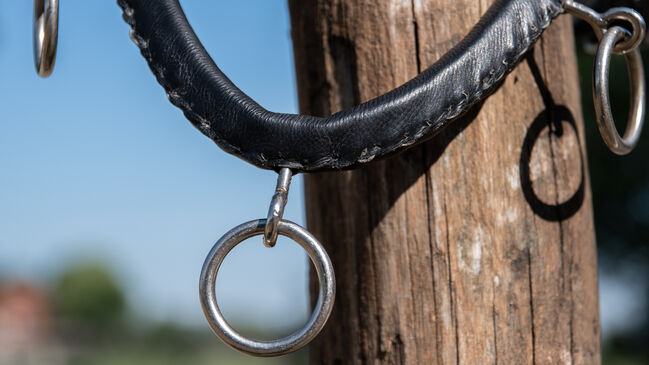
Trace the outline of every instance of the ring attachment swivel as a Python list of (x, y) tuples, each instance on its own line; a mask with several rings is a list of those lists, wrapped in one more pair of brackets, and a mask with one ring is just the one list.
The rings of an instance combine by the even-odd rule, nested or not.
[(278, 179), (275, 193), (272, 198), (268, 213), (266, 226), (265, 226), (263, 243), (267, 247), (273, 247), (276, 243), (278, 235), (278, 224), (282, 219), (284, 211), (288, 198), (288, 193), (292, 176), (292, 171), (288, 168), (282, 168), (278, 175)]
[[(587, 22), (593, 29), (599, 41), (593, 74), (593, 96), (597, 125), (604, 142), (613, 153), (623, 155), (630, 153), (638, 143), (643, 126), (646, 109), (646, 89), (643, 64), (641, 56), (638, 48), (646, 36), (646, 23), (640, 14), (631, 8), (613, 8), (602, 14), (572, 0), (566, 0), (563, 5), (567, 12)], [(612, 54), (624, 55), (630, 80), (631, 100), (629, 116), (626, 130), (622, 138), (618, 132), (613, 118), (609, 93), (610, 63)], [(630, 31), (617, 24), (630, 24)]]

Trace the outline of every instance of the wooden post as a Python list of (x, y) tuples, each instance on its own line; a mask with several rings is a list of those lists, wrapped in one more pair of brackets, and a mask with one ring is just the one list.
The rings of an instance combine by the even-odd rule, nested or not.
[[(353, 171), (314, 174), (305, 176), (308, 227), (325, 245), (335, 266), (338, 289), (335, 308), (327, 327), (311, 345), (312, 364), (598, 364), (600, 360), (596, 251), (571, 20), (565, 15), (552, 25), (530, 54), (507, 79), (496, 93), (436, 138), (396, 156)], [(301, 112), (324, 116), (379, 95), (409, 80), (458, 42), (478, 20), (493, 0), (289, 0)]]

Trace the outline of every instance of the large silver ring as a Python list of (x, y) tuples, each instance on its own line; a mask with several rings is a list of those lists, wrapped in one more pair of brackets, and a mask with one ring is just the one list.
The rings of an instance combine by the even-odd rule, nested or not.
[(313, 313), (305, 326), (300, 330), (286, 337), (270, 341), (255, 340), (242, 336), (229, 325), (220, 311), (216, 298), (215, 283), (219, 267), (230, 250), (244, 240), (254, 236), (263, 234), (266, 224), (265, 218), (248, 222), (235, 227), (218, 240), (209, 253), (203, 266), (200, 278), (199, 291), (202, 308), (209, 324), (213, 331), (226, 343), (235, 349), (250, 355), (266, 357), (283, 355), (298, 350), (310, 342), (323, 328), (332, 311), (335, 294), (335, 278), (333, 268), (327, 253), (318, 241), (304, 228), (290, 221), (281, 220), (277, 227), (279, 234), (290, 238), (298, 243), (306, 251), (314, 265), (318, 276), (320, 286), (317, 302)]
[(52, 73), (56, 57), (58, 32), (58, 11), (59, 7), (58, 0), (34, 0), (33, 46), (34, 50), (34, 60), (37, 72), (42, 77), (47, 77)]
[(628, 154), (638, 143), (644, 122), (646, 89), (642, 59), (640, 53), (637, 48), (631, 52), (625, 54), (630, 82), (631, 96), (630, 112), (627, 127), (623, 139), (619, 134), (616, 128), (612, 114), (609, 95), (609, 76), (611, 56), (615, 46), (618, 42), (625, 38), (626, 31), (622, 27), (615, 26), (608, 29), (604, 34), (600, 42), (595, 61), (595, 67), (593, 77), (593, 95), (598, 128), (604, 141), (611, 151), (619, 155)]

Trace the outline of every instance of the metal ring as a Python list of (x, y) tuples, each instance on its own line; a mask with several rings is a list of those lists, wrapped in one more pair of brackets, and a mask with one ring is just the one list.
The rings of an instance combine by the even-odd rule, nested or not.
[(621, 138), (616, 128), (611, 111), (609, 92), (609, 76), (611, 56), (615, 44), (625, 37), (625, 29), (615, 26), (605, 32), (601, 40), (596, 57), (593, 78), (593, 95), (598, 128), (606, 144), (611, 151), (619, 155), (628, 154), (635, 146), (639, 140), (644, 120), (646, 98), (645, 80), (642, 59), (638, 49), (625, 55), (630, 80), (631, 96), (631, 108), (627, 127), (623, 138)]
[(613, 53), (618, 54), (626, 54), (631, 52), (639, 46), (645, 38), (646, 32), (646, 24), (641, 14), (633, 9), (624, 7), (613, 8), (602, 14), (580, 3), (570, 0), (566, 0), (563, 4), (564, 10), (569, 13), (588, 23), (595, 32), (597, 39), (601, 41), (601, 39), (608, 28), (615, 24), (616, 21), (622, 21), (631, 25), (631, 30), (625, 30), (625, 36), (619, 43), (614, 46)]
[(58, 0), (34, 0), (33, 46), (34, 50), (34, 60), (37, 72), (42, 77), (47, 77), (52, 73), (56, 57), (58, 32), (58, 7), (59, 9)]
[(292, 239), (302, 246), (309, 256), (315, 267), (320, 284), (317, 302), (313, 313), (305, 326), (300, 330), (286, 337), (270, 341), (264, 341), (246, 338), (235, 331), (227, 322), (221, 313), (216, 300), (215, 283), (219, 267), (230, 250), (244, 240), (263, 233), (266, 225), (265, 219), (251, 221), (235, 227), (218, 240), (209, 253), (204, 263), (200, 278), (199, 292), (203, 311), (212, 330), (226, 343), (235, 349), (250, 355), (266, 357), (283, 355), (297, 350), (309, 343), (322, 329), (330, 315), (333, 306), (335, 294), (335, 278), (333, 268), (327, 253), (318, 241), (304, 228), (292, 222), (283, 220), (278, 223), (278, 233)]
[(606, 24), (611, 25), (615, 21), (621, 21), (631, 24), (632, 29), (628, 31), (625, 31), (623, 40), (616, 44), (615, 45), (613, 51), (616, 54), (626, 54), (631, 52), (637, 48), (644, 40), (646, 33), (646, 24), (641, 14), (634, 10), (629, 8), (613, 8), (602, 14)]

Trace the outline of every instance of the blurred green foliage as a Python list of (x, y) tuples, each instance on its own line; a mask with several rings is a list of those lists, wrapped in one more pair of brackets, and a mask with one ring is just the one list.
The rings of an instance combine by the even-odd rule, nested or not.
[(138, 328), (129, 325), (113, 335), (110, 341), (105, 341), (87, 346), (84, 351), (78, 351), (72, 354), (66, 363), (70, 365), (174, 365), (178, 364), (189, 365), (217, 364), (238, 365), (291, 365), (306, 364), (308, 355), (306, 348), (297, 352), (283, 357), (271, 359), (264, 359), (252, 357), (237, 352), (227, 347), (212, 334), (207, 327), (194, 329), (181, 328), (176, 324), (161, 324), (152, 327)]
[[(615, 333), (603, 346), (603, 364), (627, 364), (632, 365), (649, 364), (649, 289), (649, 134), (646, 127), (635, 150), (627, 156), (618, 156), (611, 153), (604, 144), (596, 127), (592, 93), (592, 73), (594, 56), (584, 51), (596, 44), (589, 26), (581, 22), (576, 26), (578, 56), (588, 157), (600, 267), (607, 272), (630, 268), (637, 272), (636, 276), (645, 289), (637, 294), (639, 302), (643, 297), (647, 306), (644, 318), (637, 318), (636, 326), (625, 333)], [(625, 130), (630, 100), (629, 84), (624, 57), (614, 56), (611, 63), (610, 94), (613, 114), (621, 134)], [(628, 6), (640, 11), (647, 20), (649, 16), (649, 0), (592, 0), (587, 3), (599, 11), (604, 11), (613, 7)], [(649, 52), (646, 41), (643, 53), (646, 80), (649, 81), (647, 70), (649, 63)]]
[[(581, 75), (582, 101), (583, 108), (592, 187), (598, 243), (602, 254), (608, 259), (628, 259), (630, 254), (641, 260), (647, 260), (649, 236), (649, 167), (649, 134), (644, 132), (635, 150), (627, 156), (618, 156), (611, 153), (604, 144), (596, 127), (592, 96), (590, 92), (592, 83), (591, 76), (593, 57), (581, 51), (579, 57)], [(622, 132), (626, 127), (630, 97), (624, 57), (614, 57), (612, 61), (610, 83), (612, 108), (618, 129)], [(645, 50), (643, 57), (646, 65), (649, 60), (648, 55)]]
[(80, 264), (68, 268), (55, 283), (53, 296), (56, 315), (63, 319), (87, 326), (103, 326), (120, 321), (125, 309), (125, 303), (123, 291), (109, 270), (98, 264)]
[(150, 364), (163, 365), (170, 364), (197, 365), (210, 364), (247, 365), (262, 364), (275, 365), (306, 364), (308, 355), (306, 349), (277, 359), (260, 359), (241, 354), (227, 347), (214, 336), (206, 325), (200, 328), (187, 329), (171, 323), (154, 325), (125, 319), (126, 306), (124, 294), (119, 282), (107, 267), (101, 264), (80, 262), (68, 267), (54, 283), (52, 294), (57, 325), (57, 336), (67, 350), (65, 363), (71, 365), (146, 365)]

